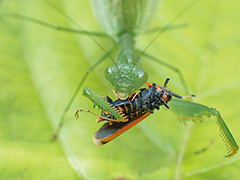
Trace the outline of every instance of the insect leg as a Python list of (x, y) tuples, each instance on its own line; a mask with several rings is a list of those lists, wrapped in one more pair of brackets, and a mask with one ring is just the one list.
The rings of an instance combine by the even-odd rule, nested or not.
[[(77, 111), (76, 109), (75, 116), (77, 120), (79, 118), (79, 114), (77, 113), (81, 112), (85, 112), (90, 113), (98, 117), (102, 120), (105, 120), (115, 122), (120, 122), (116, 119), (114, 119), (101, 116), (89, 110), (82, 109), (78, 109)], [(99, 120), (98, 122), (100, 122)]]
[(168, 103), (171, 107), (170, 109), (179, 116), (179, 119), (185, 121), (190, 120), (195, 122), (196, 121), (202, 122), (203, 115), (204, 116), (208, 117), (215, 116), (217, 119), (217, 124), (219, 128), (220, 135), (227, 149), (228, 153), (229, 154), (225, 157), (230, 157), (237, 153), (237, 152), (239, 148), (230, 131), (222, 118), (220, 114), (216, 109), (205, 106), (197, 103), (186, 101), (174, 99), (173, 99)]
[(113, 92), (117, 99), (119, 99), (118, 95), (117, 94), (113, 88)]
[(12, 18), (21, 20), (37, 24), (52, 29), (59, 31), (63, 31), (71, 33), (75, 33), (85, 35), (89, 35), (99, 37), (108, 37), (108, 35), (104, 33), (95, 32), (87, 31), (87, 34), (86, 32), (86, 31), (75, 29), (64, 27), (52, 24), (39, 20), (35, 18), (29, 17), (24, 15), (11, 13), (3, 13), (5, 14), (0, 14), (0, 19), (8, 18)]
[[(105, 55), (101, 57), (98, 61), (89, 68), (88, 69), (85, 74), (84, 76), (79, 83), (76, 89), (68, 103), (63, 112), (60, 119), (60, 122), (59, 122), (57, 130), (56, 130), (51, 139), (51, 141), (55, 140), (57, 137), (63, 125), (63, 124), (66, 114), (67, 113), (75, 98), (86, 79), (89, 73), (98, 65), (109, 56), (106, 53)], [(114, 50), (113, 49), (109, 51), (107, 52), (110, 53)]]
[(161, 31), (166, 30), (174, 30), (175, 29), (187, 27), (189, 24), (187, 23), (181, 23), (183, 24), (179, 24), (171, 25), (166, 28), (166, 26), (161, 27), (148, 30), (147, 30), (142, 34), (148, 34)]
[(110, 113), (111, 115), (117, 119), (117, 122), (127, 122), (128, 120), (127, 116), (122, 112), (107, 101), (108, 100), (101, 95), (93, 91), (89, 88), (84, 88), (83, 93), (83, 95), (90, 99), (94, 104), (102, 110), (102, 112), (106, 110), (106, 112)]
[[(184, 88), (186, 94), (190, 94), (189, 90), (182, 74), (180, 70), (174, 66), (169, 64), (170, 63), (167, 63), (163, 61), (160, 59), (148, 54), (149, 53), (144, 53), (143, 55), (154, 61), (167, 67), (171, 69), (177, 73), (182, 84), (182, 85)], [(143, 52), (140, 50), (138, 50), (138, 52)]]
[(196, 95), (188, 95), (186, 96), (182, 96), (182, 99), (191, 98), (192, 97), (196, 97)]

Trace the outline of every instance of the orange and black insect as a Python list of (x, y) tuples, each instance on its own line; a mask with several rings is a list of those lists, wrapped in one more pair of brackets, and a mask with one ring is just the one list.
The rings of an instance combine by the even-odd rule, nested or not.
[[(152, 84), (146, 83), (149, 87), (148, 89), (144, 88), (139, 90), (140, 91), (129, 96), (126, 100), (122, 100), (118, 98), (115, 102), (110, 97), (106, 96), (106, 100), (112, 110), (103, 109), (101, 116), (100, 115), (96, 122), (104, 121), (108, 121), (108, 123), (105, 123), (98, 131), (95, 135), (93, 140), (96, 145), (102, 145), (110, 141), (118, 136), (144, 119), (149, 115), (153, 113), (156, 108), (158, 111), (163, 104), (166, 108), (170, 108), (167, 103), (171, 100), (172, 96), (177, 98), (182, 99), (183, 97), (176, 94), (166, 88), (167, 84), (170, 79), (168, 78), (165, 82), (163, 87), (154, 83)], [(123, 120), (116, 117), (110, 112), (114, 112), (121, 116)], [(83, 110), (79, 110), (75, 113), (78, 117), (78, 112)], [(96, 103), (96, 98), (93, 102)], [(91, 112), (88, 109), (87, 112)], [(192, 97), (193, 95), (189, 96)]]
[[(138, 92), (131, 95), (125, 100), (117, 99), (117, 100), (113, 102), (112, 99), (107, 96), (106, 97), (106, 98), (108, 102), (109, 103), (116, 108), (119, 113), (119, 111), (123, 114), (124, 114), (126, 119), (130, 120), (134, 118), (147, 113), (147, 112), (152, 113), (153, 113), (156, 108), (158, 111), (163, 104), (165, 107), (170, 108), (167, 104), (170, 99), (171, 101), (171, 97), (174, 96), (178, 98), (182, 98), (182, 97), (166, 89), (166, 86), (169, 80), (170, 79), (167, 79), (164, 86), (162, 87), (154, 83), (152, 85), (148, 83), (149, 87), (149, 89), (144, 88), (142, 89)], [(108, 111), (104, 111), (106, 112), (103, 112), (102, 116), (111, 119), (117, 119), (111, 115)], [(104, 118), (100, 117), (97, 121), (105, 120)]]

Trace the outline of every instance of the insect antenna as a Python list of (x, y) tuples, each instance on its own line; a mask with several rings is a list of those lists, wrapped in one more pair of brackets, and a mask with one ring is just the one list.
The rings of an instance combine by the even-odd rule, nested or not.
[(77, 26), (78, 27), (91, 39), (98, 45), (111, 60), (115, 65), (119, 72), (120, 70), (118, 67), (118, 66), (114, 60), (111, 56), (98, 41), (86, 30), (81, 26), (72, 18), (66, 13), (65, 13), (58, 8), (58, 7), (51, 2), (50, 1), (42, 0), (44, 2), (48, 4), (60, 14), (62, 15)]
[(138, 61), (150, 46), (155, 42), (157, 38), (167, 30), (174, 22), (178, 19), (186, 12), (194, 5), (200, 0), (195, 0), (197, 1), (193, 1), (187, 5), (184, 9), (177, 14), (166, 26), (162, 28), (162, 29), (148, 44), (143, 50), (135, 61), (134, 60), (133, 66), (131, 70), (131, 72)]
[(163, 88), (164, 86), (166, 88), (168, 83), (170, 79), (171, 78), (167, 78), (165, 81)]
[(170, 80), (170, 78), (167, 78), (165, 81), (164, 86), (163, 87), (159, 85), (158, 85), (162, 90), (166, 92), (170, 95), (180, 99), (191, 98), (192, 97), (196, 97), (196, 95), (191, 95), (183, 96), (177, 95), (177, 94), (173, 92), (168, 89), (167, 90), (167, 85)]

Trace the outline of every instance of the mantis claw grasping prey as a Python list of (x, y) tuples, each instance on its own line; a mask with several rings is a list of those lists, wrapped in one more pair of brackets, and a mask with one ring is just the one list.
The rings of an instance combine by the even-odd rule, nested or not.
[[(220, 135), (228, 151), (228, 155), (225, 157), (230, 157), (237, 153), (239, 148), (227, 126), (222, 118), (220, 114), (216, 109), (207, 107), (207, 106), (192, 102), (181, 100), (180, 99), (192, 97), (196, 95), (191, 95), (183, 97), (176, 94), (166, 88), (169, 78), (165, 82), (163, 87), (154, 83), (152, 85), (148, 83), (149, 89), (141, 89), (141, 91), (131, 95), (125, 100), (117, 99), (116, 101), (112, 101), (109, 97), (105, 98), (102, 96), (94, 92), (89, 88), (85, 88), (83, 95), (90, 99), (92, 102), (102, 110), (102, 115), (96, 120), (99, 122), (105, 120), (110, 122), (105, 124), (104, 124), (94, 136), (93, 139), (94, 144), (99, 146), (105, 144), (114, 139), (144, 119), (149, 115), (156, 109), (159, 110), (159, 107), (163, 105), (171, 110), (178, 115), (179, 119), (184, 121), (189, 120), (196, 122), (202, 122), (202, 118), (205, 116), (208, 117), (215, 116), (217, 119), (217, 124), (219, 128)], [(82, 111), (77, 110), (76, 115), (77, 119), (79, 117), (78, 113)], [(172, 96), (176, 98), (178, 99), (172, 99)], [(169, 102), (169, 105), (166, 104)]]

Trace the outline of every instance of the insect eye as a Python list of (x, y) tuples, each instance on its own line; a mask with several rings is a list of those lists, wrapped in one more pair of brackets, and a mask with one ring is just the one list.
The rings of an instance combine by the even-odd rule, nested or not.
[(115, 78), (115, 74), (113, 69), (114, 68), (110, 67), (106, 69), (105, 72), (105, 77), (110, 81), (111, 81)]
[(144, 76), (144, 72), (142, 71), (138, 73), (138, 77), (141, 78)]
[(167, 102), (171, 100), (172, 96), (170, 95), (168, 95), (167, 98)]
[(144, 80), (144, 84), (147, 80), (148, 76), (146, 72), (145, 71), (142, 71), (138, 72), (138, 73), (136, 77), (135, 76), (135, 81), (138, 82), (138, 81), (143, 82)]

